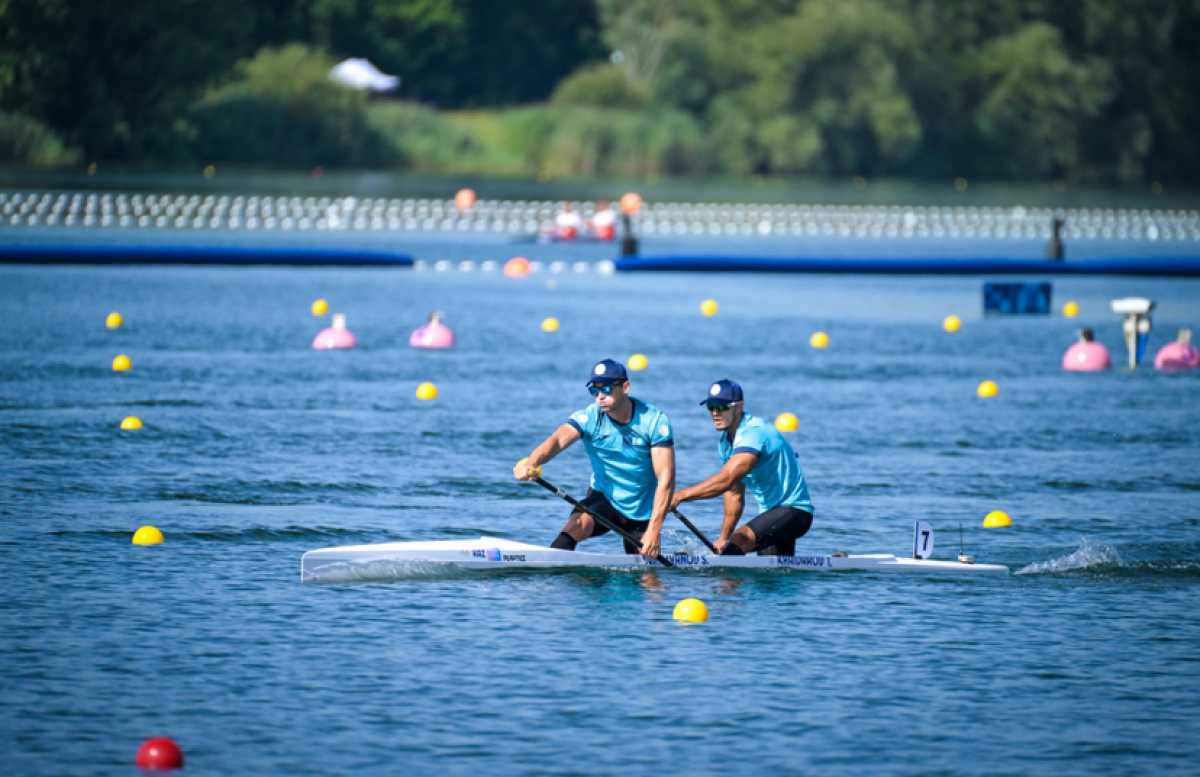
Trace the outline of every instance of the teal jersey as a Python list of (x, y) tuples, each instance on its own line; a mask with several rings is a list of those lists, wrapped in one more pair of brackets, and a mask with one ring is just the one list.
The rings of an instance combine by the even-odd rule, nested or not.
[(655, 407), (632, 397), (633, 411), (629, 423), (619, 424), (594, 404), (572, 414), (567, 422), (579, 431), (592, 467), (591, 487), (602, 493), (621, 514), (636, 520), (647, 520), (651, 517), (657, 481), (651, 459), (652, 447), (673, 447), (673, 433), (668, 417)]
[(804, 510), (812, 514), (814, 510), (807, 485), (796, 454), (790, 445), (772, 425), (755, 416), (744, 414), (731, 443), (726, 433), (721, 433), (718, 446), (719, 455), (723, 465), (733, 455), (739, 453), (753, 453), (758, 457), (756, 463), (742, 480), (759, 505), (760, 513), (784, 505)]

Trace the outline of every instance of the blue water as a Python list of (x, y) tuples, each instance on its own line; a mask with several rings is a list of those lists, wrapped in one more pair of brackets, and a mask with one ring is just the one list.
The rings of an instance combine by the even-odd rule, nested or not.
[[(0, 765), (10, 774), (129, 774), (140, 741), (161, 733), (182, 744), (189, 774), (440, 774), (534, 775), (688, 774), (965, 775), (1192, 773), (1200, 772), (1200, 458), (1200, 374), (1064, 374), (1057, 365), (1077, 326), (1092, 326), (1120, 364), (1125, 358), (1109, 298), (1139, 293), (1157, 300), (1152, 353), (1184, 325), (1200, 326), (1200, 281), (1074, 278), (1055, 281), (1055, 303), (1079, 301), (1081, 318), (982, 319), (980, 278), (567, 274), (508, 280), (497, 274), (393, 270), (0, 267), (0, 554), (7, 592), (0, 599)], [(305, 550), (337, 544), (495, 535), (545, 544), (557, 533), (568, 508), (543, 490), (511, 481), (510, 466), (589, 398), (582, 385), (593, 360), (645, 352), (651, 368), (634, 376), (635, 394), (665, 409), (675, 422), (680, 482), (690, 485), (716, 466), (714, 431), (697, 405), (709, 380), (729, 375), (745, 386), (749, 411), (771, 418), (786, 409), (801, 418), (794, 440), (810, 482), (818, 516), (802, 550), (904, 551), (914, 518), (939, 528), (937, 557), (954, 557), (961, 524), (967, 551), (1018, 572), (1004, 579), (961, 580), (862, 574), (536, 573), (340, 585), (300, 585), (298, 560)], [(362, 346), (354, 352), (313, 352), (310, 301), (321, 295), (346, 315)], [(406, 336), (433, 308), (443, 310), (460, 338), (455, 352), (410, 351)], [(582, 495), (588, 471), (580, 449), (547, 466), (546, 477)], [(691, 595), (707, 601), (712, 620), (698, 627), (673, 622), (673, 603)], [(715, 534), (720, 508), (714, 502), (689, 505), (686, 514)], [(157, 524), (167, 537), (160, 547), (131, 546), (133, 529)], [(980, 529), (982, 516), (1000, 508), (1014, 517), (1008, 530)], [(682, 527), (671, 523), (666, 549), (697, 547)], [(414, 399), (416, 384), (430, 380), (441, 390), (432, 404)], [(986, 377), (1000, 384), (997, 399), (978, 400), (974, 387)], [(102, 324), (109, 309), (123, 312), (127, 326), (111, 333)], [(109, 370), (117, 352), (132, 356), (131, 373)], [(953, 337), (939, 326), (949, 312), (965, 320)], [(817, 328), (831, 335), (827, 351), (807, 347)], [(721, 302), (715, 319), (698, 315), (704, 297)], [(143, 431), (118, 431), (124, 416), (141, 416)], [(557, 335), (538, 330), (549, 314), (563, 322)], [(618, 551), (609, 536), (590, 547)]]

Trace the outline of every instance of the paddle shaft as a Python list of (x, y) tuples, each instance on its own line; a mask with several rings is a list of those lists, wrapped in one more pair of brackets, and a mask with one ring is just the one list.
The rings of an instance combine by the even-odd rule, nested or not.
[(689, 529), (715, 554), (719, 554), (717, 549), (701, 530), (693, 524), (690, 520), (677, 510), (672, 510), (673, 514)]
[[(533, 480), (544, 488), (560, 497), (578, 509), (589, 514), (602, 525), (621, 536), (636, 546), (640, 547), (641, 539), (593, 511), (560, 488), (550, 483), (541, 477), (537, 475)], [(672, 563), (660, 554), (654, 556), (658, 562), (667, 567), (673, 567)]]

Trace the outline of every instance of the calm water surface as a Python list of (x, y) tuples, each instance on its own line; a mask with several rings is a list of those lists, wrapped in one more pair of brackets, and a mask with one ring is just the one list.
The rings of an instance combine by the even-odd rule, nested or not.
[[(1109, 298), (1141, 293), (1158, 301), (1152, 351), (1200, 318), (1200, 281), (1060, 278), (1054, 299), (1079, 301), (1081, 318), (982, 319), (979, 278), (566, 274), (511, 281), (494, 274), (384, 270), (13, 267), (0, 267), (0, 551), (8, 592), (0, 600), (0, 764), (11, 774), (129, 774), (140, 741), (164, 733), (182, 743), (191, 774), (635, 774), (1061, 774), (1200, 773), (1200, 471), (1200, 374), (1064, 374), (1057, 365), (1077, 326), (1093, 326), (1119, 362), (1125, 359)], [(510, 465), (588, 400), (584, 374), (595, 359), (646, 353), (651, 368), (634, 376), (634, 393), (668, 411), (675, 423), (680, 481), (691, 484), (715, 468), (715, 434), (697, 403), (711, 379), (732, 376), (746, 387), (749, 411), (771, 418), (786, 409), (801, 418), (794, 440), (810, 482), (818, 517), (803, 550), (904, 551), (914, 518), (933, 522), (943, 559), (958, 553), (960, 524), (968, 551), (1019, 572), (1005, 579), (955, 580), (861, 574), (535, 573), (342, 585), (300, 585), (299, 555), (325, 545), (477, 536), (481, 533), (546, 544), (557, 532), (568, 508), (543, 490), (511, 481)], [(313, 352), (310, 301), (321, 295), (346, 315), (362, 346), (353, 352)], [(460, 341), (453, 353), (409, 350), (407, 335), (432, 309), (444, 310)], [(547, 477), (582, 495), (588, 472), (580, 449), (547, 466)], [(670, 619), (674, 602), (690, 595), (709, 602), (710, 623), (685, 628)], [(164, 546), (132, 547), (130, 532), (148, 522), (164, 529)], [(720, 509), (715, 501), (688, 506), (691, 518), (715, 533)], [(1010, 530), (981, 530), (982, 515), (999, 508), (1014, 516)], [(668, 550), (697, 545), (676, 523), (664, 541)], [(998, 381), (1000, 397), (982, 402), (974, 388), (985, 377)], [(109, 309), (123, 312), (128, 325), (111, 333), (102, 324)], [(437, 402), (416, 401), (417, 383), (436, 382)], [(130, 374), (109, 370), (117, 352), (133, 357)], [(949, 312), (965, 319), (954, 337), (939, 326)], [(817, 328), (831, 335), (825, 352), (806, 345)], [(117, 430), (127, 414), (146, 421), (140, 433)], [(713, 320), (697, 313), (706, 296), (722, 305)], [(538, 330), (550, 314), (563, 322), (554, 336)]]

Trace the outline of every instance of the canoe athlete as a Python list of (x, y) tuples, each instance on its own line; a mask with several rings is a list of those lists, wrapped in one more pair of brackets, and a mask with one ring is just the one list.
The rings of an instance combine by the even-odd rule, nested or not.
[[(574, 413), (523, 460), (514, 465), (513, 476), (519, 480), (532, 480), (539, 468), (581, 438), (592, 467), (590, 489), (581, 504), (641, 539), (640, 549), (625, 540), (625, 551), (653, 557), (660, 553), (660, 535), (675, 483), (675, 463), (672, 428), (669, 419), (661, 410), (630, 395), (630, 386), (625, 367), (615, 360), (605, 359), (593, 365), (586, 386), (595, 399), (593, 404)], [(573, 551), (579, 541), (608, 533), (588, 512), (574, 510), (550, 547)]]
[[(813, 507), (806, 482), (794, 450), (773, 425), (744, 411), (742, 387), (730, 380), (725, 379), (712, 383), (702, 404), (708, 409), (715, 429), (720, 432), (717, 450), (723, 467), (704, 481), (676, 492), (671, 503), (672, 510), (684, 502), (724, 496), (724, 517), (719, 539), (712, 543), (722, 555), (741, 555), (757, 550), (760, 555), (794, 555), (795, 541), (810, 529), (813, 518)], [(760, 514), (735, 532), (743, 511), (747, 486), (758, 502)]]

